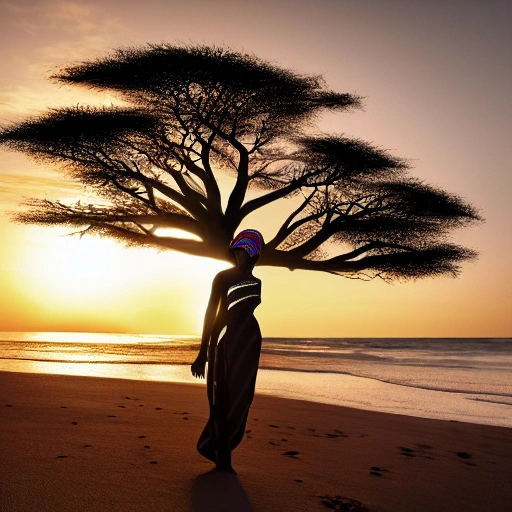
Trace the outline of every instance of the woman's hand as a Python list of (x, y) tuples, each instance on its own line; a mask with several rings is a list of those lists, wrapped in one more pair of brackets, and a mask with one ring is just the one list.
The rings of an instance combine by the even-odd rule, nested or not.
[(205, 374), (205, 367), (207, 359), (207, 355), (201, 352), (200, 352), (196, 359), (192, 364), (191, 367), (191, 371), (194, 377), (199, 378), (204, 378)]

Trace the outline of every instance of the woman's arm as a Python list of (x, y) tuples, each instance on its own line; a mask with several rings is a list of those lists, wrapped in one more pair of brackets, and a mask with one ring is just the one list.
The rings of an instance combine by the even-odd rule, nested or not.
[(207, 360), (208, 348), (212, 332), (217, 316), (222, 294), (222, 279), (219, 273), (213, 280), (211, 292), (205, 315), (200, 349), (197, 357), (191, 367), (192, 374), (196, 377), (200, 378), (204, 377), (205, 371), (205, 365)]

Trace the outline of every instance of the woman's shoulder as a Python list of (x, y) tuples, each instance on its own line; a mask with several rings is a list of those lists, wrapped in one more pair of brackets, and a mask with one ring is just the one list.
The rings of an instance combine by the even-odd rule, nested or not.
[(229, 288), (236, 285), (243, 283), (250, 282), (255, 282), (261, 285), (261, 280), (253, 275), (248, 276), (240, 275), (240, 273), (236, 271), (236, 268), (232, 268), (221, 271), (217, 274), (215, 278), (215, 282), (220, 286)]
[(213, 281), (213, 286), (219, 289), (224, 289), (224, 291), (228, 289), (236, 280), (236, 273), (234, 272), (235, 268), (230, 268), (219, 272), (215, 277)]

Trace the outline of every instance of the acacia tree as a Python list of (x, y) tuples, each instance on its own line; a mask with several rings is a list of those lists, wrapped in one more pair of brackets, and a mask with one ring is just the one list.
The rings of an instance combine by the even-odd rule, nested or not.
[[(217, 47), (151, 45), (141, 48), (120, 49), (105, 58), (64, 68), (51, 78), (59, 82), (115, 92), (126, 105), (101, 108), (82, 106), (50, 110), (44, 115), (8, 127), (0, 133), (0, 142), (8, 148), (24, 152), (45, 164), (53, 164), (103, 198), (102, 206), (37, 199), (29, 200), (29, 209), (16, 214), (14, 219), (26, 223), (80, 227), (80, 233), (95, 233), (138, 245), (148, 245), (230, 261), (228, 244), (241, 222), (253, 212), (276, 201), (296, 196), (286, 219), (265, 247), (258, 264), (298, 269), (325, 271), (350, 277), (416, 278), (459, 273), (459, 262), (475, 257), (474, 251), (450, 243), (448, 236), (453, 229), (481, 220), (475, 209), (458, 197), (409, 177), (407, 162), (361, 140), (338, 135), (311, 135), (314, 119), (325, 110), (344, 111), (360, 107), (360, 97), (328, 91), (321, 77), (303, 75), (271, 64), (253, 56)], [(221, 172), (233, 174), (233, 185), (224, 207), (216, 175)], [(196, 236), (191, 240), (159, 233), (159, 228), (178, 228)], [(249, 186), (257, 191), (248, 201), (246, 197)]]

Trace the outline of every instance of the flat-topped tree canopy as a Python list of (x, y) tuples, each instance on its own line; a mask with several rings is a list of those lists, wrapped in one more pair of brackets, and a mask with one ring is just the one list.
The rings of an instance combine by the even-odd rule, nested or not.
[[(380, 276), (386, 279), (415, 278), (446, 274), (457, 275), (461, 262), (475, 257), (475, 252), (451, 243), (448, 236), (455, 229), (481, 220), (477, 210), (460, 198), (408, 176), (408, 162), (366, 142), (343, 135), (311, 135), (316, 116), (326, 110), (349, 110), (360, 106), (360, 97), (328, 91), (321, 77), (298, 74), (246, 54), (219, 47), (196, 46), (150, 45), (139, 48), (123, 48), (104, 58), (67, 67), (52, 77), (59, 82), (115, 91), (124, 102), (125, 107), (79, 107), (49, 110), (46, 114), (6, 128), (0, 134), (0, 143), (8, 148), (24, 152), (41, 162), (55, 164), (72, 178), (93, 189), (104, 202), (100, 207), (36, 200), (29, 201), (29, 209), (14, 215), (21, 222), (73, 226), (138, 245), (151, 245), (191, 254), (231, 260), (227, 246), (240, 224), (249, 214), (274, 202), (295, 196), (297, 200), (273, 237), (268, 239), (258, 264), (329, 272), (355, 278)], [(232, 173), (235, 181), (224, 209), (216, 177), (220, 172)], [(194, 240), (161, 235), (157, 228), (175, 227), (195, 235)], [(248, 186), (256, 186), (259, 195), (246, 201)]]

